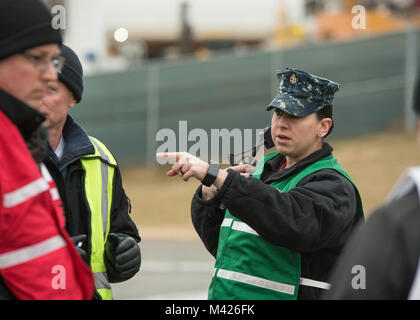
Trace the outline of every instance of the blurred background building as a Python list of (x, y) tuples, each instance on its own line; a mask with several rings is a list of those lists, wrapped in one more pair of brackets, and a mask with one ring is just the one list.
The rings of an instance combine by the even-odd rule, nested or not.
[[(308, 42), (339, 40), (368, 36), (401, 30), (407, 27), (407, 23), (420, 24), (420, 0), (246, 0), (145, 0), (141, 1), (123, 0), (116, 2), (112, 0), (50, 0), (46, 1), (50, 7), (59, 4), (65, 6), (66, 12), (65, 42), (76, 50), (81, 56), (87, 73), (114, 70), (119, 70), (143, 63), (149, 59), (178, 59), (184, 54), (193, 55), (198, 59), (206, 59), (217, 50), (224, 49), (231, 50), (269, 48), (286, 48)], [(368, 24), (365, 29), (352, 29), (354, 14), (352, 8), (357, 5), (365, 6)]]
[[(274, 71), (286, 67), (293, 67), (332, 79), (343, 85), (336, 98), (335, 119), (337, 125), (332, 138), (339, 138), (383, 130), (397, 123), (403, 123), (407, 131), (414, 131), (414, 118), (411, 111), (412, 91), (420, 54), (420, 0), (146, 0), (47, 0), (51, 8), (60, 4), (65, 10), (64, 40), (81, 58), (86, 75), (84, 99), (79, 107), (72, 109), (72, 113), (91, 133), (104, 141), (118, 156), (123, 165), (156, 164), (155, 155), (158, 144), (156, 135), (160, 128), (169, 128), (178, 133), (179, 121), (187, 120), (189, 129), (201, 128), (209, 133), (212, 128), (262, 129), (269, 123), (270, 114), (263, 112), (264, 106), (275, 94), (278, 84)], [(193, 139), (187, 143), (187, 147), (195, 143)]]

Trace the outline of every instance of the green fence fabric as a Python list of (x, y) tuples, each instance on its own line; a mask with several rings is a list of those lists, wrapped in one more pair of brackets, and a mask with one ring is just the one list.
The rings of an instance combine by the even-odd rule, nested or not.
[[(415, 61), (407, 61), (407, 50), (411, 50), (407, 31), (345, 42), (306, 45), (302, 47), (284, 50), (218, 54), (206, 62), (188, 59), (177, 62), (165, 62), (153, 63), (125, 72), (95, 75), (86, 77), (83, 101), (70, 111), (76, 120), (86, 128), (90, 135), (97, 137), (107, 145), (122, 165), (153, 164), (155, 151), (162, 142), (156, 142), (156, 132), (163, 128), (170, 128), (178, 135), (179, 121), (187, 121), (188, 129), (202, 128), (210, 135), (210, 129), (260, 129), (268, 125), (272, 115), (264, 109), (276, 93), (278, 84), (274, 71), (287, 67), (297, 68), (332, 80), (342, 85), (335, 98), (334, 109), (335, 128), (331, 138), (335, 139), (383, 130), (394, 124), (404, 120), (404, 107), (407, 96), (406, 86), (413, 86), (407, 77), (407, 69), (420, 67), (420, 30), (414, 30)], [(190, 141), (189, 146), (195, 143)]]

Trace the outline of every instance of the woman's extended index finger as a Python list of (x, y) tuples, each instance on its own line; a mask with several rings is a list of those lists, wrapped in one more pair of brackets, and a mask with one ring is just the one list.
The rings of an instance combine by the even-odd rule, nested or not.
[(176, 161), (178, 161), (180, 157), (180, 156), (179, 152), (160, 152), (162, 153), (157, 153), (156, 156), (159, 157), (172, 159)]

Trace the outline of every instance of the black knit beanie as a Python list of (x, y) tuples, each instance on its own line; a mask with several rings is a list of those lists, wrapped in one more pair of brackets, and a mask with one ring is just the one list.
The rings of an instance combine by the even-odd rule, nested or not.
[(19, 53), (31, 48), (47, 44), (54, 43), (61, 44), (62, 40), (60, 31), (52, 28), (52, 16), (45, 5), (38, 0), (0, 0), (0, 60), (17, 53)]
[(58, 75), (59, 80), (65, 84), (68, 89), (72, 92), (77, 102), (80, 102), (81, 100), (83, 89), (83, 71), (81, 63), (78, 57), (74, 51), (66, 45), (61, 45), (61, 55), (66, 58), (64, 66), (62, 70)]

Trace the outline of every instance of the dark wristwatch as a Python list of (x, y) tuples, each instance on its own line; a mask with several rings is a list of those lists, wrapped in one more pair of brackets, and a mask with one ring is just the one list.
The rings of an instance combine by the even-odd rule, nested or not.
[(212, 185), (216, 179), (219, 171), (220, 169), (220, 165), (218, 162), (214, 161), (210, 161), (209, 167), (206, 175), (202, 181), (202, 183), (203, 185), (208, 187)]

